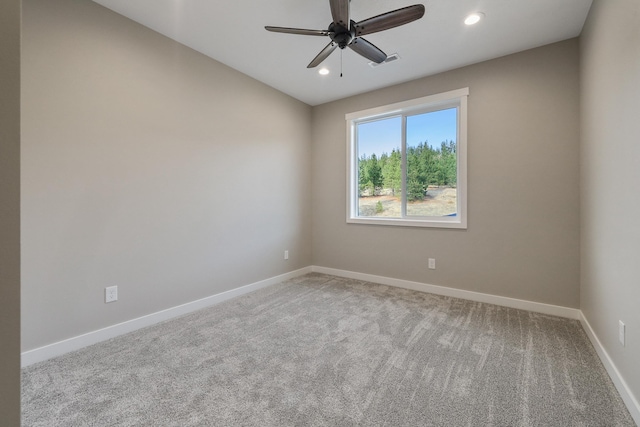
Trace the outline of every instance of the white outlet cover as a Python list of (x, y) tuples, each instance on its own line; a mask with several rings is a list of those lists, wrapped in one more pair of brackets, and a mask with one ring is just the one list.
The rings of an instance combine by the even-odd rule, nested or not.
[(622, 346), (625, 346), (625, 332), (626, 327), (624, 323), (621, 321), (619, 321), (619, 340)]
[(112, 302), (117, 301), (118, 297), (117, 288), (117, 286), (113, 286), (109, 287), (105, 287), (105, 303), (109, 303)]
[(433, 258), (429, 258), (428, 263), (428, 268), (430, 269), (434, 269), (436, 268), (435, 263), (435, 259)]

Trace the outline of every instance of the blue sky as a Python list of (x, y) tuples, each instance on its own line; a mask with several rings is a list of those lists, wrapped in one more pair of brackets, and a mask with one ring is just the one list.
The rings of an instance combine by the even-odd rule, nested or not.
[[(456, 108), (443, 110), (407, 117), (407, 146), (415, 146), (422, 142), (427, 141), (433, 148), (439, 148), (442, 141), (456, 141)], [(379, 157), (384, 151), (389, 155), (394, 148), (399, 148), (401, 144), (401, 117), (394, 117), (358, 125), (358, 150), (359, 156), (365, 154), (369, 156), (374, 153)]]

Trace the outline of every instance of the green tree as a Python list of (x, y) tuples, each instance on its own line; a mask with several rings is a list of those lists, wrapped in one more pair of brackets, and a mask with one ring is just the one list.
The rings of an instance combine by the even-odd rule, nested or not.
[(435, 150), (426, 142), (419, 144), (416, 148), (416, 154), (419, 159), (418, 169), (421, 183), (426, 187), (430, 184), (437, 184), (439, 180), (438, 173), (439, 152)]
[(439, 167), (442, 180), (441, 185), (456, 186), (457, 182), (457, 163), (456, 144), (452, 141), (447, 142), (442, 142), (441, 147), (441, 159)]
[(366, 165), (367, 159), (365, 155), (362, 155), (358, 160), (358, 182), (359, 196), (361, 197), (366, 188), (367, 180)]
[(371, 194), (375, 194), (382, 186), (383, 182), (382, 171), (377, 158), (375, 152), (368, 161), (367, 164), (367, 168), (368, 180), (367, 184), (370, 190)]
[(399, 149), (394, 149), (384, 163), (384, 166), (382, 167), (383, 183), (384, 188), (390, 189), (393, 195), (399, 194), (402, 187), (401, 183), (402, 179), (401, 175), (401, 155)]
[(376, 194), (383, 184), (381, 167), (376, 155), (374, 154), (368, 157), (364, 154), (359, 158), (358, 165), (358, 180), (360, 197), (367, 189), (370, 195)]
[(420, 166), (420, 159), (419, 155), (421, 150), (417, 147), (410, 147), (407, 151), (407, 200), (409, 201), (424, 200), (424, 195), (425, 187), (424, 179), (421, 175)]

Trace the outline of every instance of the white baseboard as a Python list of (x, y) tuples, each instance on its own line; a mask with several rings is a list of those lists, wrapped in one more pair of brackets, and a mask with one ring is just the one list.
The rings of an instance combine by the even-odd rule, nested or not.
[(312, 266), (312, 271), (336, 276), (366, 281), (390, 286), (403, 288), (445, 296), (492, 304), (562, 317), (578, 320), (582, 318), (580, 310), (566, 307), (499, 296), (471, 291), (452, 288), (398, 279), (318, 266)]
[(630, 389), (595, 333), (582, 311), (580, 321), (582, 326), (590, 340), (609, 375), (622, 398), (636, 424), (640, 426), (640, 404)]
[(167, 320), (202, 309), (257, 290), (273, 285), (292, 278), (312, 272), (310, 266), (244, 286), (167, 309), (74, 337), (21, 353), (21, 365), (24, 367), (103, 341)]

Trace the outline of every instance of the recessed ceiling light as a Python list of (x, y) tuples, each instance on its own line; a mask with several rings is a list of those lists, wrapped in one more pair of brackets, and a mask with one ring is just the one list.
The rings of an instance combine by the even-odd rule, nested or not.
[(326, 75), (329, 74), (330, 71), (326, 68), (323, 68), (319, 69), (318, 73), (322, 75)]
[(469, 15), (465, 18), (464, 23), (467, 25), (473, 25), (477, 23), (484, 17), (484, 13), (478, 12)]

